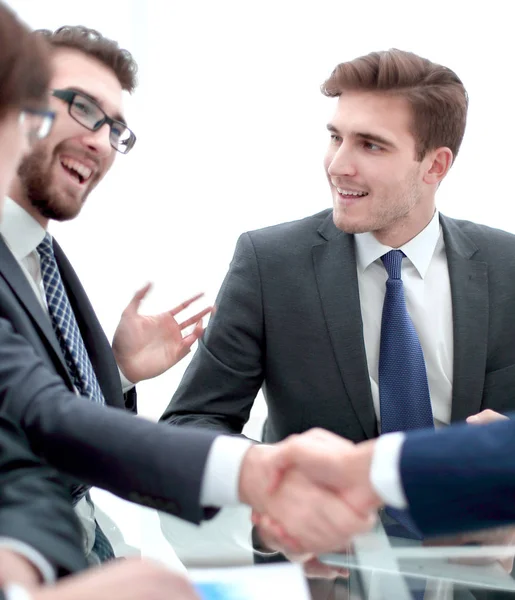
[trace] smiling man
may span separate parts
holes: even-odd
[[[96,31],[82,27],[63,27],[54,32],[44,31],[34,33],[45,38],[50,43],[53,74],[49,90],[49,107],[55,114],[51,134],[33,144],[33,151],[23,161],[4,208],[4,218],[0,227],[0,314],[28,341],[50,369],[61,377],[68,387],[90,401],[136,412],[135,383],[161,374],[184,357],[203,331],[201,318],[211,310],[206,309],[179,324],[174,317],[195,299],[188,300],[173,310],[151,317],[140,316],[137,309],[150,286],[139,291],[124,312],[114,336],[112,350],[77,275],[62,250],[47,231],[49,220],[63,221],[76,218],[89,195],[108,172],[117,156],[129,152],[137,140],[123,117],[123,91],[132,92],[135,88],[137,67],[130,53]],[[94,519],[93,507],[87,493],[88,487],[75,482],[72,491],[84,527],[86,551],[91,564],[113,557],[113,552]],[[183,337],[184,328],[196,323],[195,331]]]
[[[171,423],[194,425],[240,434],[261,387],[269,409],[262,439],[272,442],[317,426],[357,442],[391,431],[448,425],[487,409],[502,412],[515,409],[515,318],[515,236],[483,226],[445,217],[436,210],[435,195],[459,151],[465,129],[468,101],[464,86],[454,71],[411,53],[394,49],[375,53],[338,65],[322,87],[324,95],[337,99],[330,125],[325,168],[334,207],[305,219],[243,234],[216,303],[217,310],[163,418]]]
[[[64,31],[57,39],[62,45],[57,46],[54,58],[55,73],[52,82],[52,107],[62,117],[57,120],[47,143],[39,145],[35,150],[22,164],[12,195],[16,202],[44,226],[50,218],[60,221],[76,218],[91,192],[104,177],[112,165],[118,152],[125,153],[131,150],[136,140],[134,133],[128,128],[122,115],[123,90],[130,92],[134,91],[136,66],[129,54],[116,71],[98,57],[66,45]],[[78,33],[69,28],[68,38],[72,42],[79,39]],[[47,36],[51,41],[54,36]]]

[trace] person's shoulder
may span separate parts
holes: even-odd
[[[247,232],[253,243],[257,245],[301,245],[307,245],[312,246],[314,242],[318,239],[318,231],[323,224],[329,219],[331,219],[332,209],[325,209],[325,210],[310,216],[297,220],[286,222]]]
[[[490,246],[503,246],[515,250],[515,234],[509,232],[502,229],[489,226],[471,221],[451,218],[449,217],[443,217],[444,223],[451,230],[455,228],[470,238],[478,245],[479,249]]]

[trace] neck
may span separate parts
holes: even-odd
[[[46,230],[48,226],[49,219],[42,216],[38,209],[34,207],[28,198],[26,192],[18,179],[16,179],[9,191],[9,197],[25,210],[29,214]]]
[[[416,215],[409,214],[404,218],[397,221],[390,226],[382,230],[377,230],[373,232],[374,235],[379,242],[387,246],[394,248],[399,248],[418,235],[431,221],[435,213],[436,208],[434,202],[423,211]]]

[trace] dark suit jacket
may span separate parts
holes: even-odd
[[[373,406],[364,346],[353,237],[337,229],[332,220],[332,211],[327,210],[309,218],[244,234],[239,239],[233,260],[216,302],[217,308],[204,337],[163,417],[167,422],[214,428],[239,434],[247,420],[257,391],[262,387],[268,406],[268,418],[264,433],[265,441],[276,441],[315,426],[327,429],[357,442],[377,435],[377,424]],[[487,407],[501,412],[515,409],[515,237],[502,231],[441,216],[450,277],[454,330],[454,366],[452,402],[452,421],[457,422]]]
[[[165,429],[115,409],[126,409],[136,412],[136,394],[134,389],[124,397],[117,366],[111,348],[82,286],[60,247],[53,241],[56,260],[90,358],[106,401],[106,407],[77,399],[72,381],[48,316],[44,312],[23,272],[0,236],[0,319],[6,319],[18,335],[14,335],[8,324],[3,322],[0,329],[0,407],[25,429],[34,450],[65,475],[66,482],[79,481],[104,488],[129,500],[157,508],[196,523],[213,513],[200,507],[199,499],[205,461],[215,435],[177,431],[170,435]]]
[[[73,390],[73,383],[48,316],[44,312],[26,277],[0,235],[0,317],[10,321],[17,332],[23,335],[52,372],[58,373],[70,390]],[[134,387],[124,398],[121,386],[119,372],[109,343],[81,284],[76,274],[61,248],[54,239],[54,251],[59,270],[89,356],[107,404],[114,407],[127,409],[136,412],[136,392]]]
[[[61,378],[50,372],[43,360],[38,356],[23,337],[15,333],[7,321],[0,319],[0,409],[22,426],[34,452],[44,458],[50,465],[82,482],[100,487],[131,501],[162,510],[196,523],[213,515],[215,511],[201,507],[200,496],[205,463],[216,434],[212,432],[170,427],[164,424],[157,424],[116,409],[81,399],[65,387]]]
[[[29,545],[43,555],[61,576],[86,568],[86,563],[82,546],[81,527],[71,505],[69,493],[59,480],[58,474],[38,460],[30,451],[28,442],[21,430],[4,417],[0,417],[0,537],[9,537]]]
[[[484,528],[493,528],[515,522],[515,421],[511,419],[482,426],[459,425],[441,430],[413,432],[407,435],[401,454],[401,478],[413,518],[426,535],[437,535]]]
[[[409,505],[411,515],[426,537],[472,531],[478,529],[499,527],[515,523],[515,420],[509,420],[483,426],[459,425],[435,431],[409,432],[402,448],[400,465],[402,483]],[[472,589],[471,597],[477,600],[506,600],[514,597],[511,592]],[[455,589],[454,598],[460,597]]]

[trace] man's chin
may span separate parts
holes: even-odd
[[[353,234],[364,233],[370,231],[370,226],[363,222],[352,220],[345,216],[337,215],[336,212],[333,216],[333,220],[336,227],[342,231],[348,234]]]
[[[36,207],[42,216],[45,218],[61,222],[71,220],[77,217],[81,211],[86,198],[66,197],[61,197],[56,200],[54,195],[51,202],[43,204],[36,204]]]

